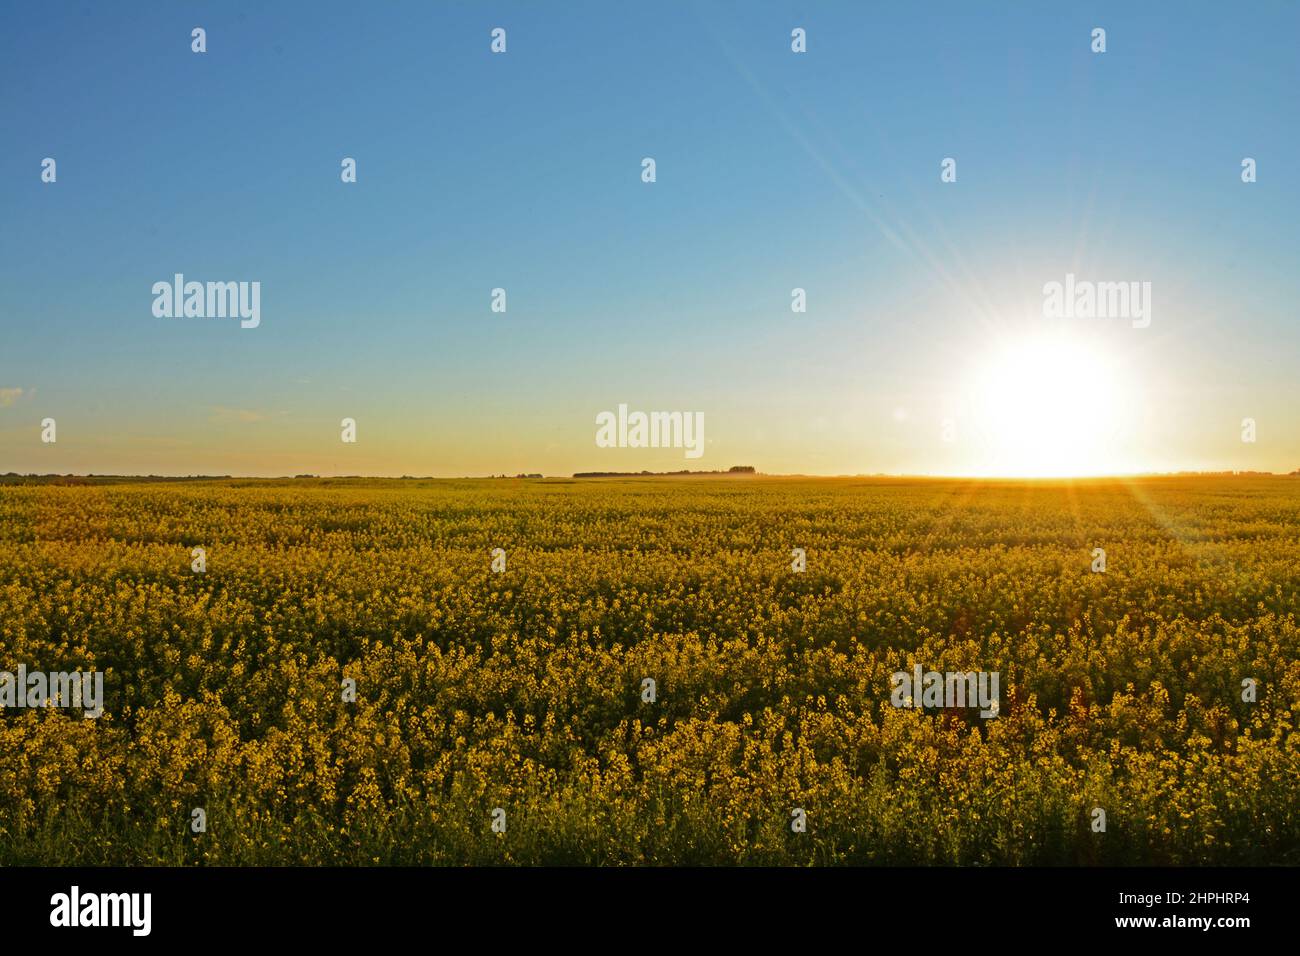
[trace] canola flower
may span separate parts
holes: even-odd
[[[0,711],[0,864],[157,864],[1103,864],[1300,863],[1300,635],[1295,570],[1300,547],[1300,481],[1262,477],[1023,483],[880,480],[793,480],[20,482],[0,484],[0,666],[103,672],[105,713],[95,720],[51,709]],[[919,664],[936,671],[999,671],[1002,697],[995,720],[966,711],[892,707],[889,675]],[[1107,550],[1106,573],[1089,570],[1094,547]],[[207,571],[191,571],[192,547],[206,549]],[[505,573],[490,570],[494,547],[509,555]],[[807,571],[791,572],[794,547],[806,551]],[[191,831],[193,808],[205,809],[206,830]],[[1091,829],[1093,809],[1106,810],[1106,832]],[[1258,682],[1257,700],[1242,700],[1244,678]],[[794,808],[806,811],[806,831],[791,829]]]

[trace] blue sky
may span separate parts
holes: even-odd
[[[1041,285],[1072,271],[1095,279],[1152,281],[1155,311],[1150,329],[1103,321],[1069,329],[1071,337],[1121,366],[1127,433],[1102,463],[1144,468],[1300,468],[1297,184],[1286,164],[1296,152],[1297,5],[1135,5],[768,3],[419,3],[11,5],[0,49],[0,330],[0,471],[455,474],[755,465],[777,473],[969,472],[979,455],[967,444],[938,442],[938,423],[970,405],[960,383],[996,342],[1042,332]],[[686,464],[679,449],[596,449],[593,416],[622,402],[644,409],[701,410],[709,423],[707,456]],[[151,285],[179,271],[191,279],[261,281],[262,326],[153,317]],[[1260,422],[1258,442],[1242,444],[1237,425],[1248,414]],[[358,445],[339,443],[341,417],[358,419]],[[58,420],[58,445],[40,444],[39,421]],[[507,289],[508,313],[489,312],[490,289]],[[489,30],[507,29],[508,53],[491,54]],[[358,183],[340,183],[342,157],[357,158]],[[1243,156],[1258,160],[1259,182],[1239,181]],[[808,53],[790,52],[791,28],[807,29]],[[791,288],[807,289],[808,313],[790,312]],[[191,53],[190,30],[205,27],[209,52]],[[942,158],[957,159],[958,182],[939,182]],[[41,183],[40,161],[57,159],[58,183]],[[1094,26],[1107,29],[1107,53],[1089,51]],[[656,158],[657,183],[639,181],[644,156]]]

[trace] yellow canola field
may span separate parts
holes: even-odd
[[[1075,864],[1300,864],[1300,739],[1293,724],[1300,695],[1300,478],[1234,477],[1037,482],[759,478],[721,479],[81,482],[0,483],[0,671],[103,672],[103,715],[52,707],[0,709],[0,864]],[[987,720],[971,709],[894,706],[890,675],[915,669],[999,674],[999,712]]]

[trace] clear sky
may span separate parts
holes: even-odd
[[[1300,185],[1296,184],[1299,5],[1292,3],[575,3],[8,3],[0,49],[0,472],[452,475],[755,466],[770,473],[969,473],[1300,468]],[[237,320],[155,317],[152,285],[178,273],[190,280],[261,282],[260,327],[242,330]],[[706,450],[597,448],[596,414],[619,407],[703,413]],[[1082,280],[1150,282],[1151,321],[1044,317],[1044,285],[1070,273]],[[490,52],[492,28],[507,30],[507,53]],[[357,159],[357,183],[340,181],[342,158]],[[357,443],[340,441],[342,418],[357,420]],[[207,53],[191,52],[192,28],[207,30]],[[1258,182],[1242,183],[1242,158],[1256,159]],[[791,52],[793,28],[807,30],[807,53]],[[1091,52],[1093,27],[1106,28],[1106,53]],[[40,441],[44,418],[57,420],[57,443]],[[57,182],[42,182],[43,158],[57,160]],[[793,288],[806,289],[807,312],[791,311]],[[943,159],[956,159],[956,182],[940,182]],[[507,291],[507,312],[490,311],[495,287]],[[655,158],[656,182],[642,182],[642,158]],[[1244,418],[1255,420],[1256,441],[1242,441]]]

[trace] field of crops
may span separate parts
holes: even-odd
[[[309,863],[907,864],[1300,863],[1300,594],[1300,479],[1256,477],[1041,483],[761,478],[726,479],[0,483],[0,670],[103,671],[103,715],[53,708],[0,710],[0,863],[304,864]],[[966,708],[900,708],[891,701],[891,673],[923,669],[999,673],[999,713],[989,720]],[[794,571],[793,549],[805,550],[806,571]]]

